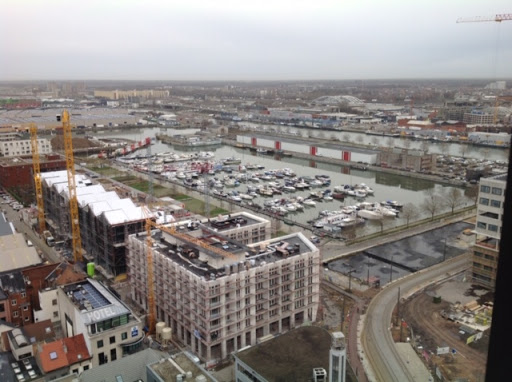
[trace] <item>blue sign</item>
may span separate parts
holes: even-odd
[[[132,327],[131,331],[131,335],[132,337],[136,337],[138,334],[138,328],[139,327],[135,326],[133,327]]]

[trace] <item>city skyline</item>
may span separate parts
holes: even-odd
[[[506,63],[512,59],[512,22],[456,23],[459,17],[490,16],[508,11],[506,2],[501,0],[489,2],[465,1],[419,1],[412,3],[397,0],[382,2],[374,0],[337,2],[328,0],[243,3],[225,0],[213,3],[202,1],[177,2],[152,0],[148,2],[124,1],[69,3],[59,0],[45,2],[8,0],[6,11],[0,15],[1,32],[10,38],[3,39],[2,50],[7,59],[2,64],[0,80],[137,80],[246,81],[307,80],[479,78],[499,79],[512,78],[512,71]]]

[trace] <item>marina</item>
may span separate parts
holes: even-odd
[[[321,211],[340,211],[345,207],[345,214],[337,217],[334,224],[326,223],[320,228],[326,232],[340,231],[349,228],[358,230],[358,234],[369,234],[376,231],[405,224],[407,220],[399,213],[399,207],[412,202],[417,208],[417,214],[412,220],[419,220],[430,215],[420,207],[425,197],[424,192],[431,189],[441,196],[453,187],[422,179],[412,178],[405,175],[389,174],[380,172],[359,170],[344,166],[307,160],[294,157],[280,157],[276,155],[261,155],[256,152],[225,145],[208,151],[182,151],[178,148],[157,141],[151,147],[157,161],[162,158],[165,153],[180,156],[185,159],[171,163],[159,163],[154,168],[157,178],[180,183],[203,192],[207,190],[210,196],[244,207],[280,218],[286,224],[317,230],[312,223],[322,219]],[[474,201],[466,197],[461,197],[460,207],[472,205]],[[140,164],[138,171],[148,171],[148,167]]]

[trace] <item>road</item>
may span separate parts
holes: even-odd
[[[24,221],[20,221],[20,211],[16,211],[7,204],[3,204],[2,208],[5,212],[6,218],[13,224],[15,228],[18,233],[23,233],[26,239],[30,240],[33,244],[35,248],[39,250],[42,254],[43,261],[47,260],[53,263],[61,262],[63,260],[60,256],[52,247],[48,247],[44,239],[40,238],[38,234],[29,227]]]
[[[464,270],[471,264],[468,255],[462,255],[455,258],[395,281],[384,288],[370,303],[364,319],[364,328],[360,339],[364,365],[370,381],[414,381],[415,378],[407,366],[407,362],[401,358],[393,340],[390,330],[390,325],[392,318],[392,314],[398,300],[399,293],[401,298],[406,298],[426,286],[439,281]]]

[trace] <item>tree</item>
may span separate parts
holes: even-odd
[[[343,140],[346,142],[350,142],[351,140],[351,138],[349,134],[348,133],[344,133],[346,134],[343,134]]]
[[[461,205],[462,201],[463,194],[462,193],[459,189],[451,187],[444,194],[444,204],[451,209],[451,213],[453,214],[455,209],[460,205]]]
[[[416,206],[415,205],[411,203],[407,203],[402,209],[401,215],[406,219],[407,228],[408,226],[409,228],[409,223],[411,219],[415,218],[418,214],[418,210]]]
[[[389,137],[388,139],[387,137],[386,144],[389,148],[392,148],[394,146],[394,142],[393,138]]]
[[[479,193],[479,189],[478,185],[473,185],[467,188],[466,188],[464,193],[466,197],[470,198],[473,202],[474,205],[476,205],[478,198]]]
[[[356,138],[356,141],[360,144],[362,144],[364,140],[363,136],[360,134],[358,134]]]
[[[404,149],[405,147],[408,151],[409,150],[412,144],[411,140],[409,138],[405,138],[405,141],[403,143]]]
[[[436,193],[435,188],[431,188],[426,191],[425,194],[426,195],[424,200],[421,206],[428,212],[431,214],[431,220],[433,220],[435,215],[440,210],[443,201],[441,197]]]
[[[374,146],[377,146],[379,142],[379,139],[376,137],[372,137],[371,142]]]

